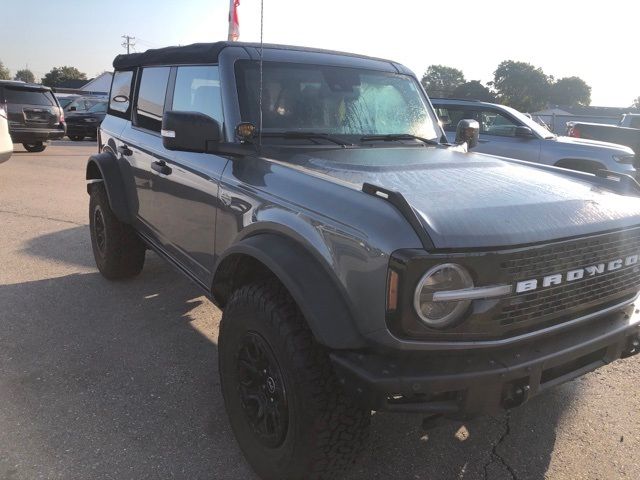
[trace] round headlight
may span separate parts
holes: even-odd
[[[448,263],[433,267],[423,276],[417,286],[414,297],[414,307],[421,320],[428,326],[432,328],[444,328],[451,325],[462,316],[470,305],[471,300],[441,301],[433,301],[434,292],[473,288],[473,282],[471,276],[464,268],[456,264]]]

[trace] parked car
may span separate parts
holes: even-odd
[[[54,95],[56,98],[59,104],[64,111],[74,100],[80,98],[80,95],[72,94],[63,94],[55,93]]]
[[[617,126],[613,125],[573,121],[567,122],[567,135],[574,138],[589,139],[611,142],[627,146],[634,150],[636,157],[636,165],[640,167],[640,114],[625,114],[621,118]]]
[[[15,81],[0,81],[0,104],[4,104],[8,120],[9,130],[13,143],[22,143],[25,149],[30,152],[40,152],[46,149],[46,141],[63,138],[65,134],[64,114],[50,88],[39,85]]]
[[[91,242],[98,270],[111,281],[135,276],[143,269],[146,249],[153,249],[224,309],[218,338],[219,372],[225,406],[241,450],[262,479],[338,478],[363,448],[372,410],[461,417],[515,407],[537,394],[615,360],[637,354],[640,348],[640,316],[634,304],[640,289],[640,185],[625,175],[599,176],[527,162],[472,153],[480,127],[475,120],[461,119],[454,146],[441,141],[445,135],[416,76],[397,62],[299,47],[224,42],[165,48],[116,57],[108,112],[100,128],[99,153],[89,158],[86,171]]]
[[[634,152],[626,146],[590,140],[557,136],[522,113],[507,106],[471,100],[443,99],[431,99],[448,138],[451,142],[455,135],[455,122],[462,118],[472,118],[480,123],[480,142],[474,151],[507,157],[592,173],[602,169],[637,176]]]
[[[8,126],[6,106],[0,103],[0,164],[6,161],[12,156],[13,148],[13,144],[9,133]]]
[[[66,115],[67,135],[72,141],[80,141],[87,137],[95,140],[97,137],[97,131],[107,112],[107,102],[103,101],[93,105],[85,112],[71,112]]]

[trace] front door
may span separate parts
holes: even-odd
[[[174,151],[166,160],[166,167],[163,172],[155,172],[153,183],[154,208],[156,209],[156,223],[172,253],[182,260],[183,264],[203,282],[209,286],[211,280],[215,258],[215,229],[220,178],[228,160],[223,157],[210,154]],[[223,125],[223,117],[218,66],[206,65],[204,66],[180,66],[175,68],[167,99],[166,110],[198,112],[208,115]]]

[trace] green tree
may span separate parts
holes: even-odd
[[[79,71],[77,68],[68,66],[62,66],[60,67],[54,67],[50,72],[46,74],[42,80],[42,83],[46,86],[55,87],[68,80],[86,80],[87,78],[85,73]]]
[[[420,81],[429,95],[435,97],[450,97],[456,88],[465,83],[465,78],[463,72],[458,69],[441,65],[430,65]]]
[[[17,71],[14,77],[14,80],[18,80],[23,81],[29,83],[34,83],[35,81],[35,76],[31,70],[27,69],[22,69]]]
[[[556,105],[564,105],[575,106],[579,105],[588,106],[591,102],[591,87],[585,81],[578,77],[573,76],[560,79],[551,85],[549,98],[550,102]]]
[[[503,103],[525,112],[532,112],[542,109],[547,105],[550,91],[551,79],[539,68],[527,63],[508,60],[500,63],[494,74],[494,81],[490,83],[496,91],[498,100]]]
[[[0,61],[0,80],[10,80],[11,78],[9,69],[5,67],[2,61]]]
[[[457,98],[471,99],[490,102],[495,101],[495,96],[490,89],[485,86],[479,81],[473,80],[460,85],[453,90],[452,97]]]

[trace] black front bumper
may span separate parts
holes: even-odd
[[[552,387],[573,379],[618,359],[637,354],[640,350],[640,313],[633,304],[623,310],[600,317],[578,328],[514,347],[478,352],[439,352],[398,356],[356,352],[332,352],[331,357],[339,379],[347,391],[366,407],[375,410],[414,412],[455,416],[471,416],[479,414],[492,413],[524,403],[528,398]]]
[[[49,140],[55,140],[63,138],[65,134],[65,127],[60,128],[51,129],[39,128],[16,128],[10,129],[10,133],[13,143],[32,143],[45,142]]]

